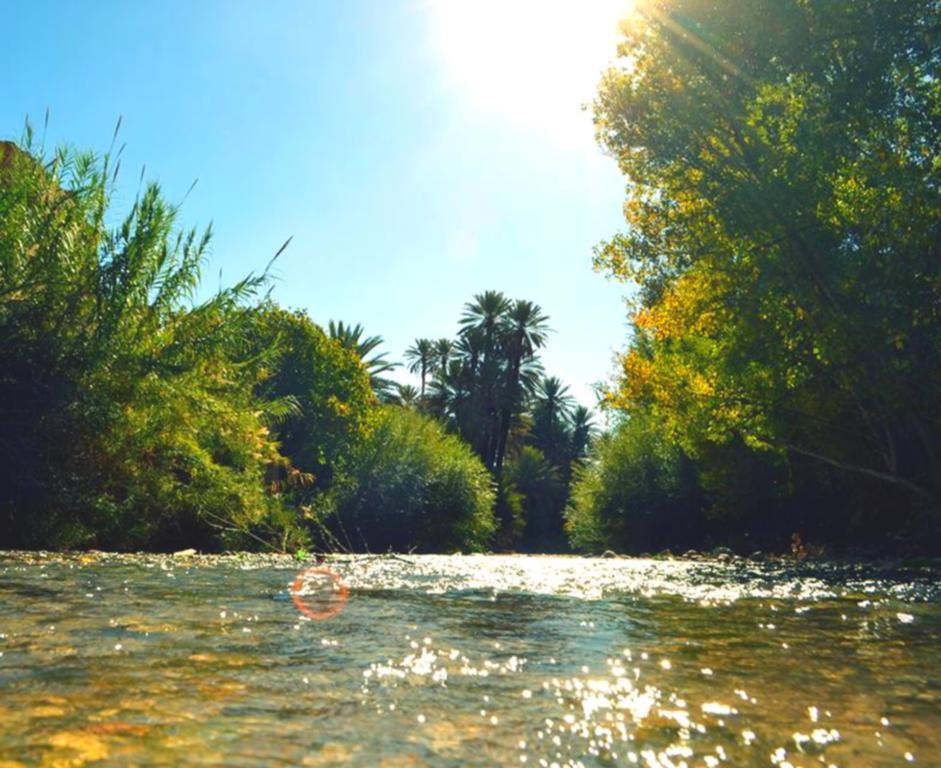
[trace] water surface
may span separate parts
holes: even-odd
[[[451,766],[850,766],[941,765],[941,572],[928,567],[489,556],[337,557],[328,563],[350,591],[342,612],[324,621],[310,621],[297,611],[288,589],[300,566],[287,558],[10,555],[0,555],[0,766],[272,765]]]

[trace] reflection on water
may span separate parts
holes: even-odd
[[[193,558],[0,555],[0,766],[166,765],[441,766],[482,765],[568,766],[941,766],[941,573],[928,567],[894,571],[860,566],[786,566],[767,564],[531,557],[338,557],[329,564],[350,590],[342,611],[325,621],[312,621],[297,611],[289,590],[299,568],[287,558]]]

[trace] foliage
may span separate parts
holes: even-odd
[[[527,397],[532,391],[540,367],[535,353],[545,342],[547,318],[538,306],[525,300],[511,301],[498,291],[487,291],[466,305],[461,320],[461,331],[446,371],[440,369],[433,385],[432,406],[472,445],[487,467],[500,476],[506,455],[510,433],[524,411]]]
[[[577,470],[566,515],[566,530],[573,546],[581,551],[598,552],[610,548],[628,552],[656,551],[666,548],[683,548],[699,542],[701,532],[701,505],[696,478],[689,461],[676,446],[665,440],[663,427],[648,415],[636,413],[596,441],[589,461]]]
[[[413,372],[433,376],[427,396],[421,395],[423,410],[437,416],[447,427],[468,442],[493,475],[497,485],[496,510],[500,528],[497,543],[504,548],[520,542],[524,547],[545,546],[561,547],[562,514],[573,462],[581,461],[592,437],[591,415],[587,408],[572,410],[573,402],[564,385],[556,378],[544,378],[538,354],[548,338],[548,318],[539,305],[527,300],[511,300],[499,291],[485,291],[466,304],[460,320],[461,329],[456,341],[420,339],[406,352]]]
[[[272,491],[289,493],[296,503],[309,503],[314,493],[330,488],[336,467],[368,433],[373,417],[375,374],[370,374],[358,348],[328,335],[302,311],[290,312],[266,302],[254,315],[251,337],[253,351],[259,355],[270,349],[265,379],[257,387],[257,393],[267,401],[287,401],[294,405],[277,423],[274,434],[290,464],[269,473]],[[359,339],[358,325],[350,336]]]
[[[574,402],[565,385],[557,377],[545,377],[538,382],[534,396],[532,442],[557,466],[565,465],[571,454],[569,427]]]
[[[407,408],[417,408],[421,399],[420,391],[412,385],[406,384],[398,384],[396,388],[396,396],[392,402]]]
[[[649,411],[661,426],[664,439],[681,447],[709,475],[726,445],[765,454],[764,465],[787,464],[795,473],[795,487],[819,486],[821,498],[832,483],[863,489],[863,497],[879,496],[884,526],[911,531],[938,528],[941,497],[941,200],[939,196],[941,113],[939,6],[919,0],[755,0],[717,3],[703,0],[646,0],[625,27],[625,64],[607,73],[594,108],[598,137],[628,178],[627,229],[596,250],[596,266],[640,286],[633,314],[634,333],[618,386],[608,394],[609,405],[626,412]]]
[[[405,357],[410,372],[419,374],[421,383],[420,392],[421,397],[425,397],[426,381],[430,373],[436,368],[437,354],[434,343],[431,339],[418,338],[412,346],[405,351]]]
[[[383,403],[394,400],[396,392],[396,384],[384,375],[396,369],[399,364],[389,361],[385,352],[372,355],[376,349],[383,344],[383,337],[376,335],[363,337],[364,329],[360,323],[353,326],[331,320],[328,325],[328,331],[330,338],[338,342],[345,348],[356,353],[369,372],[371,384],[376,395]]]
[[[47,160],[6,143],[0,152],[0,344],[4,364],[0,376],[0,443],[4,477],[0,498],[2,546],[167,547],[181,541],[205,547],[255,544],[259,536],[285,544],[290,534],[280,503],[264,491],[265,468],[282,460],[268,430],[277,404],[261,402],[254,393],[265,359],[247,354],[243,344],[252,316],[245,304],[265,281],[252,276],[198,304],[193,299],[210,234],[176,229],[176,209],[164,200],[156,183],[142,188],[126,218],[113,230],[107,228],[114,171],[111,160],[63,149]]]
[[[489,474],[467,446],[455,436],[449,434],[433,419],[400,407],[386,406],[380,410],[375,427],[354,451],[323,508],[324,520],[339,542],[350,549],[438,552],[455,550],[481,550],[487,547],[495,528],[493,513],[494,492]]]
[[[565,546],[561,509],[565,506],[567,488],[559,476],[559,472],[538,448],[525,446],[510,459],[507,465],[506,477],[515,492],[519,494],[523,521],[522,542],[524,547],[541,552],[557,550]]]
[[[112,159],[62,150],[48,161],[9,144],[0,150],[0,344],[6,365],[0,375],[0,444],[5,472],[0,490],[1,546],[36,546],[138,548],[306,547],[312,542],[358,548],[481,549],[496,538],[495,509],[501,522],[499,543],[561,547],[561,513],[573,464],[583,456],[592,434],[588,410],[572,411],[560,381],[541,378],[537,352],[545,344],[547,318],[536,304],[487,291],[466,306],[459,339],[418,340],[408,356],[414,370],[432,381],[430,394],[384,378],[397,365],[378,352],[382,337],[365,335],[362,326],[331,322],[326,333],[305,315],[256,298],[268,278],[253,275],[204,301],[196,301],[202,262],[210,236],[176,228],[177,211],[152,183],[141,190],[125,220],[111,231]]]

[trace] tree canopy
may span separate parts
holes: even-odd
[[[755,0],[717,3],[700,0],[645,0],[625,25],[621,64],[604,76],[595,105],[596,135],[627,177],[626,228],[595,250],[596,267],[639,286],[632,309],[633,338],[622,360],[622,377],[606,396],[609,406],[624,411],[649,410],[667,436],[710,474],[714,457],[735,447],[789,464],[793,484],[856,486],[885,522],[899,505],[909,511],[892,519],[894,527],[937,525],[941,496],[941,202],[939,191],[941,116],[939,6],[922,0]]]

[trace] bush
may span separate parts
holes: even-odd
[[[265,401],[284,404],[282,417],[277,420],[273,432],[288,463],[277,471],[271,468],[271,489],[278,493],[286,492],[293,501],[302,504],[310,502],[314,493],[326,490],[331,486],[337,465],[345,459],[369,430],[376,401],[370,382],[370,376],[356,352],[346,348],[337,340],[331,338],[302,311],[289,311],[267,302],[253,314],[251,345],[255,354],[268,356],[266,374],[256,390]]]
[[[596,553],[607,548],[629,552],[654,551],[669,547],[685,547],[700,540],[701,504],[692,465],[678,448],[668,443],[651,418],[644,414],[638,414],[626,420],[596,441],[588,462],[577,471],[566,516],[566,530],[573,548]]]
[[[176,209],[165,201],[155,183],[143,188],[126,218],[113,230],[107,229],[112,176],[107,159],[61,150],[47,163],[8,143],[0,146],[0,440],[0,546],[150,548],[243,546],[257,541],[260,532],[274,533],[282,544],[289,534],[280,502],[265,492],[265,468],[281,459],[267,429],[268,405],[254,395],[265,359],[249,356],[240,348],[252,310],[245,304],[263,280],[249,278],[199,304],[193,300],[209,235],[176,229]]]
[[[375,426],[354,452],[337,481],[323,512],[325,523],[342,545],[352,549],[409,551],[414,548],[422,552],[485,549],[495,529],[493,510],[494,492],[489,474],[470,448],[458,438],[447,433],[439,423],[418,413],[396,406],[380,408]]]

